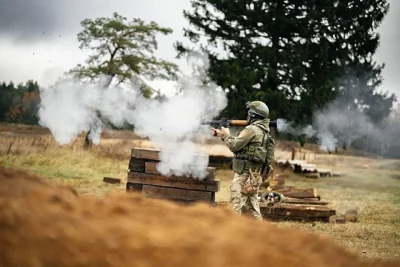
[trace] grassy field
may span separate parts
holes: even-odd
[[[343,224],[321,223],[273,222],[280,227],[289,227],[312,232],[329,237],[364,258],[383,259],[395,259],[400,260],[400,160],[380,159],[339,155],[318,154],[316,164],[320,167],[324,167],[343,172],[345,176],[339,177],[312,179],[295,175],[287,170],[289,177],[286,184],[304,188],[315,187],[324,201],[329,201],[331,207],[337,210],[337,214],[342,214],[349,209],[356,209],[359,214],[359,222]],[[83,136],[70,145],[62,147],[55,143],[51,136],[43,130],[39,131],[35,128],[17,127],[6,128],[0,128],[0,165],[12,168],[23,169],[35,174],[73,186],[81,194],[94,194],[102,196],[114,191],[124,191],[130,150],[134,146],[148,146],[148,142],[135,139],[134,135],[117,133],[105,136],[100,146],[95,146],[90,151],[82,150]],[[229,199],[229,188],[233,173],[229,170],[219,169],[216,176],[221,180],[221,190],[216,194],[217,201],[225,201]],[[119,185],[111,185],[101,182],[104,176],[123,178],[123,183]],[[283,151],[278,151],[277,155],[284,156],[290,153]]]

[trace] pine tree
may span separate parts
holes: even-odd
[[[242,110],[246,101],[258,99],[267,103],[271,110],[271,117],[284,117],[299,122],[310,122],[315,110],[323,107],[334,98],[353,90],[342,81],[349,79],[358,80],[359,92],[370,106],[376,101],[391,104],[395,98],[375,91],[382,79],[380,75],[383,66],[376,65],[372,58],[379,44],[379,36],[375,31],[388,11],[389,6],[386,0],[369,0],[365,1],[349,0],[342,1],[330,0],[323,1],[307,0],[302,1],[288,0],[191,0],[193,11],[185,11],[184,15],[192,26],[185,30],[185,36],[195,45],[187,48],[181,43],[176,44],[179,55],[189,50],[200,47],[209,53],[211,65],[209,72],[210,77],[228,91],[229,105],[223,115],[244,117]],[[221,44],[228,56],[221,57],[214,48]],[[349,72],[358,71],[358,76],[348,76]],[[372,93],[378,97],[366,97]]]

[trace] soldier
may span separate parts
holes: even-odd
[[[272,171],[272,160],[274,152],[274,141],[270,135],[269,122],[269,110],[267,105],[260,101],[246,102],[246,108],[248,111],[248,118],[247,116],[248,126],[236,137],[232,136],[228,128],[221,127],[221,130],[212,128],[213,133],[220,137],[231,151],[235,154],[232,164],[232,168],[234,172],[234,177],[230,188],[231,190],[230,202],[233,208],[238,214],[242,214],[242,209],[245,205],[249,210],[252,216],[259,220],[262,219],[259,206],[258,197],[259,188],[262,182],[269,176]]]

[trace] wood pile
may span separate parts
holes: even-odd
[[[321,201],[321,197],[317,193],[317,188],[297,188],[293,186],[285,186],[285,179],[286,175],[282,174],[277,174],[270,182],[269,186],[265,192],[260,192],[260,210],[264,218],[277,221],[281,220],[304,221],[308,222],[313,221],[329,222],[331,216],[336,215],[336,211],[328,207],[329,202]],[[282,194],[284,197],[282,202],[272,203],[268,202],[268,194],[272,192]]]
[[[126,188],[127,191],[136,191],[141,193],[148,197],[166,199],[177,202],[189,204],[196,202],[204,202],[215,203],[215,193],[219,191],[220,187],[220,181],[215,179],[215,168],[211,167],[206,168],[208,173],[207,177],[201,180],[192,177],[174,176],[166,176],[161,174],[157,169],[157,165],[160,161],[160,151],[153,149],[133,148],[131,152],[131,158],[129,162],[127,183]],[[207,155],[193,155],[197,157],[207,157]],[[170,154],[175,152],[166,152]]]
[[[296,173],[302,174],[306,177],[311,178],[330,177],[337,176],[341,176],[342,174],[341,172],[333,171],[330,169],[318,168],[316,165],[306,161],[300,160],[276,160],[275,165],[277,168],[284,169],[291,169]]]
[[[315,160],[316,156],[316,153],[312,151],[304,149],[298,148],[293,148],[292,151],[292,160],[298,160],[311,161]]]

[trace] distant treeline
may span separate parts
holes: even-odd
[[[39,86],[37,82],[32,80],[30,80],[25,83],[21,83],[16,85],[12,82],[8,83],[4,82],[0,84],[0,122],[19,123],[33,125],[38,124],[38,118],[37,114],[39,106],[40,100],[39,90]]]

